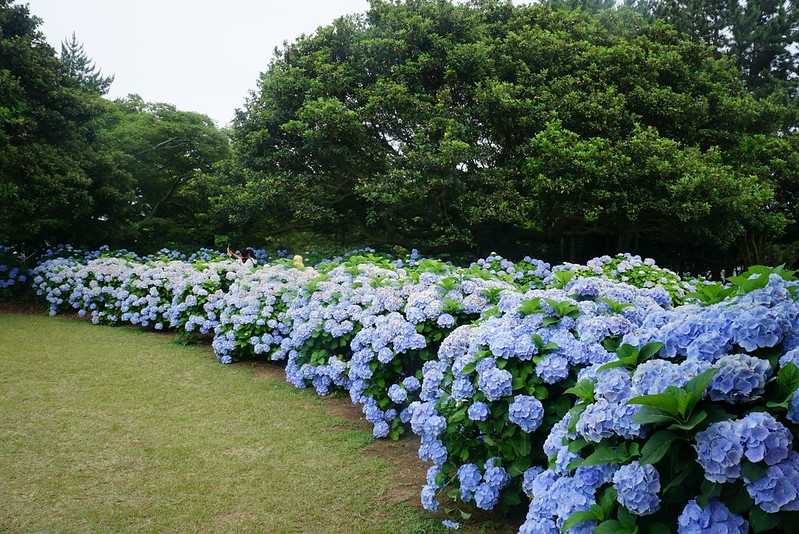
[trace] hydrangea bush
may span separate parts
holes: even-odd
[[[796,520],[794,512],[799,509],[799,456],[794,450],[795,427],[790,415],[799,380],[795,349],[799,343],[799,305],[795,297],[796,283],[772,272],[766,284],[705,307],[690,304],[669,310],[649,309],[639,327],[625,334],[616,361],[583,369],[576,387],[581,399],[552,430],[547,440],[558,445],[548,450],[547,470],[537,476],[554,481],[549,490],[534,495],[523,531],[538,532],[543,522],[552,526],[547,530],[597,528],[609,532],[670,532],[676,527],[678,532],[757,532],[786,528]],[[613,473],[613,477],[588,491],[573,480],[581,469],[599,466]],[[551,487],[564,478],[570,481],[562,483],[586,497],[567,509],[546,506],[547,499],[566,500],[566,494],[552,496]]]
[[[606,363],[616,358],[611,351],[621,338],[639,326],[651,308],[662,313],[670,303],[667,295],[654,298],[653,292],[599,278],[578,278],[568,283],[566,287],[503,293],[496,309],[475,323],[455,330],[440,346],[438,360],[423,369],[422,398],[411,407],[413,429],[421,438],[420,457],[432,461],[438,472],[435,484],[427,486],[426,508],[436,509],[435,494],[469,503],[488,511],[498,505],[513,506],[521,502],[525,473],[547,463],[546,455],[555,445],[546,441],[548,433],[569,411],[571,404],[568,395],[574,393],[578,369]],[[461,474],[486,473],[488,461],[495,468],[503,467],[506,474],[501,484],[490,484],[477,493],[472,479]],[[561,464],[568,463],[568,457],[561,453]],[[616,400],[610,390],[607,397]]]
[[[398,438],[407,428],[420,437],[419,457],[431,464],[420,491],[423,507],[446,514],[445,526],[454,528],[475,509],[501,513],[528,510],[519,532],[790,532],[799,510],[799,455],[795,442],[799,420],[799,285],[789,270],[758,266],[721,282],[687,281],[647,260],[628,254],[598,258],[583,265],[553,265],[529,258],[515,263],[493,254],[465,268],[412,254],[401,259],[361,251],[306,267],[301,260],[279,260],[253,269],[202,250],[190,258],[167,250],[144,258],[125,251],[83,251],[63,247],[34,268],[30,282],[53,314],[73,310],[97,323],[134,325],[209,337],[221,363],[254,357],[285,363],[287,381],[298,387],[311,387],[320,395],[342,390],[361,408],[376,437]]]
[[[0,298],[10,297],[20,293],[26,288],[29,277],[31,273],[27,265],[26,259],[11,247],[0,245]]]
[[[667,291],[676,305],[683,302],[687,294],[694,292],[695,286],[690,281],[684,280],[675,272],[657,265],[654,259],[650,258],[643,259],[639,256],[626,253],[611,256],[602,256],[589,260],[585,265],[566,263],[557,266],[552,269],[552,278],[546,281],[569,279],[574,276],[581,277],[589,277],[598,276],[622,282],[641,288],[648,288],[661,287]]]
[[[231,363],[237,359],[261,356],[274,360],[284,359],[288,346],[288,339],[292,325],[287,311],[301,289],[318,274],[313,268],[296,268],[288,262],[282,262],[249,272],[238,277],[224,294],[218,323],[214,329],[213,349],[220,363]]]
[[[196,262],[193,267],[174,287],[170,318],[170,326],[178,330],[181,335],[194,334],[205,336],[211,335],[219,322],[225,295],[235,280],[253,269],[237,261],[226,259],[210,262]]]
[[[75,276],[78,270],[82,268],[82,264],[77,260],[69,257],[47,259],[33,269],[32,287],[37,295],[46,302],[51,315],[70,310],[72,306],[70,302]]]

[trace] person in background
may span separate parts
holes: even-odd
[[[227,252],[228,256],[237,259],[247,267],[254,267],[256,264],[255,253],[253,249],[249,247],[240,252],[238,251],[233,251],[228,245]]]

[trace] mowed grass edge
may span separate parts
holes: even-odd
[[[298,390],[277,378],[255,376],[251,367],[239,365],[221,367],[205,346],[179,346],[171,335],[159,335],[128,328],[96,327],[82,320],[0,313],[0,532],[194,531],[213,532],[442,532],[438,521],[407,503],[393,503],[388,499],[397,467],[362,450],[372,441],[367,431],[325,412],[321,400],[308,391]]]

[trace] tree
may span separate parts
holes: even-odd
[[[62,41],[60,58],[62,67],[67,76],[77,81],[81,88],[91,93],[95,93],[101,95],[107,93],[114,79],[113,75],[104,77],[101,71],[88,56],[85,51],[83,44],[78,41],[74,32],[73,32],[70,39]]]
[[[111,165],[133,179],[134,194],[127,217],[129,222],[126,226],[129,243],[144,248],[179,243],[198,245],[206,245],[213,242],[214,231],[207,221],[210,173],[215,163],[228,157],[230,148],[227,136],[217,128],[209,117],[196,113],[181,111],[169,104],[146,102],[136,94],[114,101],[115,110],[98,133],[98,141],[103,147],[103,151],[111,155]]]
[[[113,103],[99,96],[109,78],[97,77],[81,47],[69,45],[64,57],[71,64],[64,66],[38,30],[40,21],[29,14],[27,7],[0,0],[0,243],[11,243],[33,248],[47,242],[95,246],[105,243],[115,246],[137,245],[143,249],[154,249],[167,244],[211,245],[214,233],[207,220],[211,168],[216,161],[228,156],[228,138],[204,115],[179,111],[167,104],[148,104],[135,95]]]
[[[235,166],[221,182],[239,210],[227,220],[266,220],[258,232],[293,232],[301,230],[379,246],[396,243],[450,253],[498,251],[579,258],[619,248],[674,254],[674,262],[693,267],[732,259],[747,235],[780,235],[789,217],[775,202],[775,186],[767,160],[762,168],[740,167],[740,146],[757,135],[772,139],[788,129],[790,115],[777,99],[760,99],[745,88],[734,63],[661,22],[650,23],[629,11],[588,13],[486,0],[464,4],[427,0],[400,2],[373,1],[367,15],[343,18],[279,49],[234,124]]]
[[[65,76],[53,49],[47,45],[38,28],[40,20],[31,16],[27,8],[6,0],[0,0],[0,207],[0,242],[36,243],[46,239],[57,241],[65,240],[74,235],[75,228],[81,227],[90,232],[94,201],[91,192],[91,180],[82,165],[94,157],[90,141],[93,135],[93,121],[102,111],[103,105],[99,99],[81,94],[74,82]]]
[[[741,70],[749,87],[763,94],[778,90],[784,93],[786,89],[796,97],[799,62],[799,3],[795,0],[635,0],[629,3],[645,15],[666,21],[695,38],[711,45],[721,54],[728,54],[732,56]]]

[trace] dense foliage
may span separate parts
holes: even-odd
[[[759,266],[720,282],[686,280],[646,259],[628,254],[597,258],[584,265],[551,265],[528,257],[516,263],[493,255],[464,268],[412,254],[400,259],[362,251],[305,267],[301,258],[277,260],[253,268],[203,250],[192,260],[169,251],[143,258],[126,251],[61,249],[33,269],[32,286],[54,314],[74,310],[96,323],[132,325],[209,339],[221,363],[254,357],[285,362],[286,379],[298,388],[313,387],[319,395],[345,390],[373,427],[374,436],[397,439],[408,428],[421,437],[419,457],[432,463],[420,495],[424,507],[445,514],[450,527],[480,508],[512,515],[532,499],[520,532],[749,532],[789,532],[799,505],[799,454],[792,443],[799,430],[799,283],[790,271]]]
[[[98,98],[83,98],[75,85],[63,72],[53,50],[46,43],[37,28],[39,21],[29,16],[27,8],[13,5],[7,0],[0,2],[0,207],[0,238],[5,242],[25,242],[46,237],[57,240],[72,237],[71,230],[76,226],[89,227],[93,217],[92,183],[83,166],[84,162],[93,162],[96,156],[91,146],[92,122],[104,105]]]
[[[760,93],[766,94],[775,92],[797,96],[797,75],[799,71],[799,54],[795,46],[799,38],[799,4],[794,0],[745,0],[741,1],[719,0],[686,1],[681,0],[634,0],[629,2],[639,11],[650,17],[667,21],[680,30],[712,46],[721,54],[727,54],[735,60],[748,85]]]
[[[440,252],[501,250],[517,254],[531,246],[551,257],[588,257],[614,247],[656,250],[693,267],[732,258],[763,256],[764,246],[785,230],[795,211],[795,136],[786,134],[795,121],[784,97],[758,98],[746,88],[734,63],[708,46],[660,22],[649,23],[628,10],[604,10],[597,14],[491,1],[460,4],[419,0],[404,2],[372,2],[367,15],[342,18],[280,49],[234,124],[236,159],[222,174],[243,235],[313,230],[320,234],[381,245],[398,242]]]
[[[29,14],[27,7],[0,0],[0,240],[33,249],[47,242],[74,242],[94,246],[104,242],[153,250],[170,243],[198,246],[213,243],[214,233],[203,216],[208,210],[211,165],[229,156],[228,138],[204,115],[179,111],[167,104],[149,104],[134,95],[113,103],[100,97],[112,80],[97,71],[75,38],[63,44],[60,59],[38,29],[40,21]]]
[[[104,116],[102,125],[98,132],[98,141],[109,164],[124,182],[129,183],[128,190],[118,192],[125,195],[113,214],[109,214],[109,233],[117,243],[124,243],[137,248],[153,250],[159,246],[178,243],[197,246],[214,244],[214,234],[205,215],[209,208],[209,195],[214,186],[209,174],[215,163],[229,156],[229,144],[226,135],[216,128],[212,120],[205,115],[177,110],[173,105],[146,102],[136,95],[115,101],[112,109]]]

